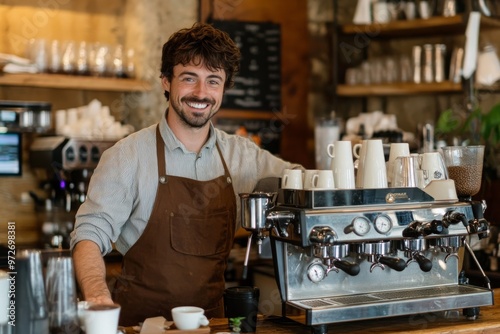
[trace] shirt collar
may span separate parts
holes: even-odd
[[[166,120],[166,116],[169,111],[167,109],[160,121],[159,125],[160,127],[160,132],[166,146],[169,151],[172,151],[177,149],[181,149],[185,153],[194,153],[187,150],[183,143],[177,138],[168,125]],[[212,149],[215,147],[216,139],[214,124],[210,121],[209,135],[208,139],[204,145],[203,149]]]

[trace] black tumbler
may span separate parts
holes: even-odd
[[[224,293],[224,310],[225,316],[228,320],[229,327],[232,329],[239,326],[241,332],[246,333],[256,332],[259,297],[260,293],[258,287],[242,286],[239,287],[231,287],[226,289]]]

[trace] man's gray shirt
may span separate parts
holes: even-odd
[[[158,182],[158,172],[156,152],[156,124],[132,134],[121,140],[104,152],[90,181],[86,200],[80,207],[76,215],[75,228],[71,235],[71,249],[81,240],[90,240],[99,245],[103,255],[111,252],[113,242],[120,253],[125,254],[138,239],[144,230],[151,214],[156,194]],[[301,167],[298,165],[289,163],[260,148],[250,140],[236,135],[230,135],[211,126],[209,138],[199,154],[188,151],[182,143],[177,139],[168,126],[165,114],[159,124],[161,135],[165,144],[166,166],[166,174],[204,181],[213,179],[223,174],[224,170],[215,143],[218,142],[221,152],[230,172],[237,202],[237,213],[238,227],[240,206],[239,193],[252,192],[260,179],[271,177],[280,177],[284,169]]]

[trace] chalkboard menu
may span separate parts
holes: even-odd
[[[235,83],[234,87],[226,91],[222,104],[222,108],[262,111],[279,111],[281,107],[281,33],[279,24],[268,22],[258,22],[224,21],[216,20],[211,22],[213,26],[227,32],[239,47],[241,52],[240,72],[235,78]]]

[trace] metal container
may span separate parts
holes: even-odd
[[[266,216],[268,211],[274,207],[277,194],[278,193],[255,192],[253,193],[243,193],[239,194],[241,202],[241,219],[242,227],[249,231],[260,231],[258,230],[269,228],[266,224]]]

